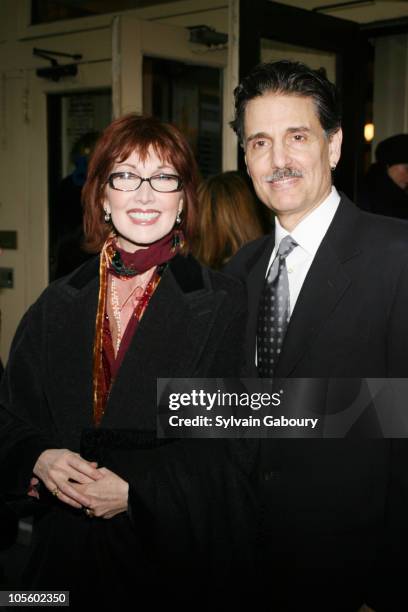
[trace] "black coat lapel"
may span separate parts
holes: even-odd
[[[161,280],[138,327],[126,354],[111,393],[101,425],[105,427],[125,427],[129,424],[135,425],[135,411],[137,415],[137,426],[143,429],[150,429],[154,426],[155,412],[151,407],[156,397],[150,397],[155,388],[151,380],[160,377],[194,377],[196,365],[205,346],[208,335],[222,299],[221,293],[216,294],[211,288],[205,272],[194,259],[177,256],[165,271]]]
[[[155,425],[155,386],[152,380],[158,377],[193,377],[219,308],[224,298],[223,291],[214,292],[208,274],[193,258],[177,256],[170,263],[163,276],[135,333],[112,388],[101,424],[101,428],[128,428],[152,429]],[[57,407],[53,415],[57,430],[64,432],[64,443],[76,450],[82,429],[92,427],[93,389],[93,349],[99,288],[99,257],[86,264],[55,291],[55,297],[50,304],[49,313],[51,320],[48,342],[50,363],[52,397],[49,404]],[[63,382],[64,394],[59,393]]]
[[[56,290],[50,293],[49,304],[47,316],[50,320],[46,328],[50,330],[48,339],[49,373],[49,389],[53,397],[49,398],[49,405],[54,411],[53,416],[58,430],[64,433],[66,446],[75,450],[79,439],[79,435],[83,428],[92,426],[92,398],[93,392],[92,381],[94,336],[99,287],[98,277],[99,265],[99,256],[85,264],[76,272],[57,290],[59,280],[56,284]]]
[[[289,324],[281,355],[276,371],[276,376],[281,377],[290,376],[296,365],[317,336],[321,327],[346,292],[351,282],[343,264],[360,253],[357,237],[360,214],[357,208],[343,195],[341,201],[332,222],[317,252],[303,285]]]

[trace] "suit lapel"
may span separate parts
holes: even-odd
[[[344,263],[350,259],[359,255],[360,251],[357,239],[360,216],[357,208],[343,195],[335,216],[317,252],[303,285],[291,318],[283,346],[281,356],[276,369],[276,377],[283,377],[290,376],[297,364],[314,341],[325,322],[350,286],[351,281],[345,269]]]
[[[313,342],[321,327],[349,286],[350,280],[344,272],[341,264],[333,251],[328,247],[319,250],[306,278],[291,318],[284,341],[281,355],[276,370],[276,376],[281,377],[289,376],[308,348]]]

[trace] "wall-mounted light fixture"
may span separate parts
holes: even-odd
[[[62,78],[70,76],[76,76],[78,71],[77,64],[59,64],[53,56],[57,56],[68,57],[77,61],[83,58],[81,54],[70,54],[48,50],[33,48],[33,56],[41,57],[51,62],[51,66],[37,69],[36,74],[41,78],[45,78],[57,82]]]
[[[211,28],[205,25],[194,26],[188,27],[190,34],[190,42],[195,43],[201,44],[205,45],[209,47],[214,46],[226,45],[228,41],[228,34],[224,33],[218,32],[213,28]]]

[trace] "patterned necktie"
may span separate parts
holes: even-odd
[[[281,241],[275,258],[269,270],[265,283],[260,302],[258,314],[257,345],[257,353],[258,371],[260,377],[272,377],[280,354],[290,315],[290,300],[288,276],[286,265],[286,258],[298,244],[293,239],[289,234]]]

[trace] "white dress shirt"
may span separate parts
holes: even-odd
[[[286,258],[286,263],[288,275],[290,302],[290,316],[294,308],[303,284],[317,251],[330,225],[337,210],[340,201],[340,197],[336,189],[332,187],[331,192],[327,198],[321,204],[302,220],[299,223],[290,233],[282,227],[277,217],[275,220],[275,246],[269,262],[265,277],[266,277],[274,259],[281,240],[286,236],[290,234],[298,245],[293,250]]]

